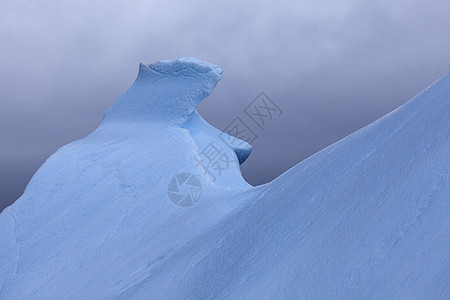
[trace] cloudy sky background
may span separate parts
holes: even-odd
[[[300,161],[382,116],[405,102],[450,70],[450,3],[446,0],[414,1],[362,1],[199,1],[75,1],[9,0],[1,3],[0,24],[0,211],[20,196],[29,180],[45,159],[63,145],[85,136],[97,127],[105,110],[134,82],[139,62],[149,63],[163,59],[191,56],[217,64],[224,70],[223,78],[212,95],[200,105],[199,112],[210,123],[220,129],[225,128],[259,92],[264,91],[285,111],[282,117],[269,123],[265,134],[255,126],[259,138],[254,145],[254,152],[242,167],[245,178],[252,184],[260,184],[271,180]]]

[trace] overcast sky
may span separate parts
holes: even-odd
[[[192,56],[217,64],[224,70],[223,77],[213,93],[199,107],[200,114],[215,127],[223,129],[237,116],[245,116],[243,109],[263,90],[285,113],[268,124],[265,132],[253,127],[259,137],[254,144],[254,151],[242,168],[245,178],[254,185],[269,181],[302,160],[398,107],[450,70],[450,2],[446,0],[416,1],[334,1],[159,1],[76,1],[6,0],[1,3],[0,18],[0,211],[20,196],[32,175],[52,153],[65,144],[85,136],[97,127],[105,110],[134,82],[139,62],[149,63],[164,59]]]

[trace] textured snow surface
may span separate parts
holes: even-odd
[[[250,154],[251,146],[243,142],[231,147],[218,137],[220,132],[205,122],[195,111],[197,104],[212,92],[222,73],[219,67],[193,58],[185,58],[141,66],[135,84],[107,111],[100,127],[87,137],[63,147],[48,159],[31,180],[23,196],[0,214],[0,299],[86,299],[109,298],[139,299],[228,298],[264,299],[269,298],[298,299],[305,298],[450,299],[450,73],[445,76],[400,108],[300,163],[269,184],[253,188],[243,180],[239,168],[239,159],[244,160]],[[202,184],[202,195],[193,207],[179,207],[170,202],[167,192],[168,184],[175,175],[184,172],[194,174]],[[199,152],[213,141],[232,159],[228,168],[214,181],[198,166]]]

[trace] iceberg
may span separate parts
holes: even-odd
[[[49,158],[32,178],[23,195],[0,214],[0,299],[70,299],[125,298],[129,299],[238,298],[250,299],[397,298],[450,298],[450,72],[398,109],[305,160],[268,184],[252,187],[242,177],[239,166],[250,155],[252,148],[247,142],[228,135],[209,125],[196,111],[197,105],[212,92],[223,74],[218,66],[191,57],[140,65],[136,81],[107,111],[99,127],[87,137],[64,146]],[[208,158],[214,154],[227,168],[212,166]]]

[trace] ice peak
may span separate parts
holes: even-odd
[[[111,120],[131,120],[158,121],[172,123],[179,125],[183,124],[192,114],[199,103],[213,91],[218,82],[221,78],[222,70],[216,65],[190,57],[184,57],[177,59],[161,61],[147,65],[140,62],[138,75],[135,82],[126,93],[121,96],[106,113],[105,120],[107,122]]]
[[[149,64],[139,63],[139,70],[137,80],[171,76],[195,76],[202,75],[214,77],[218,81],[221,79],[222,69],[216,65],[203,61],[201,61],[193,57],[184,57],[177,59],[159,61],[155,63]]]

